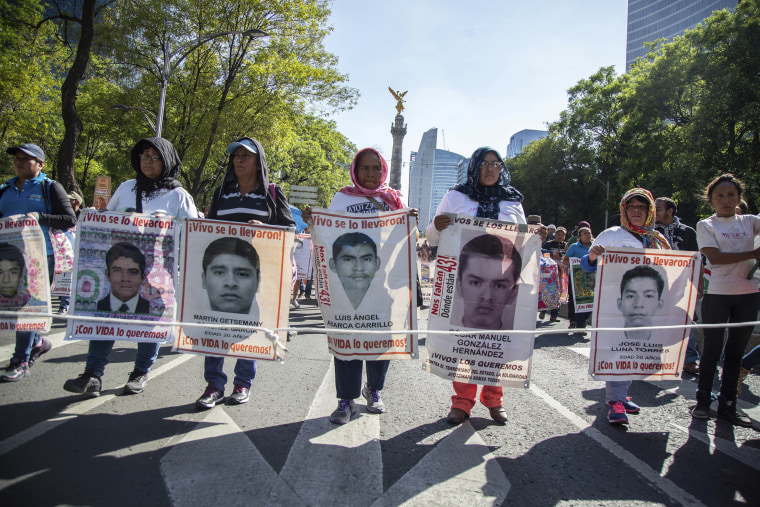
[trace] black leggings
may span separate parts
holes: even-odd
[[[728,295],[706,294],[703,299],[701,307],[702,323],[706,324],[747,322],[756,320],[760,301],[758,293],[737,295]],[[737,385],[742,357],[751,336],[753,330],[752,326],[729,328],[725,348],[725,354],[721,379],[720,394],[729,401],[735,401],[737,394]],[[712,389],[713,381],[719,358],[723,349],[724,328],[705,328],[703,354],[700,362],[698,388],[700,392],[709,393]]]

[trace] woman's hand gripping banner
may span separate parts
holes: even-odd
[[[541,248],[538,226],[520,225],[462,215],[452,215],[454,222],[441,233],[433,285],[429,324],[429,329],[452,331],[449,335],[428,335],[423,366],[425,370],[448,380],[475,384],[514,387],[527,387],[530,376],[534,334],[510,334],[511,330],[535,330],[539,280],[539,255]],[[481,334],[472,332],[488,329],[492,332]]]
[[[328,348],[333,355],[344,360],[410,359],[418,356],[417,336],[413,334],[364,333],[368,331],[416,329],[416,255],[415,250],[416,226],[408,215],[408,208],[369,215],[348,213],[314,208],[312,231],[318,297],[328,334]],[[348,329],[351,333],[334,333],[330,329]]]

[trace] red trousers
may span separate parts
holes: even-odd
[[[454,381],[453,387],[456,394],[452,396],[452,402],[451,409],[459,408],[469,415],[475,403],[478,385],[474,384],[461,383]],[[482,386],[480,398],[481,402],[488,408],[498,407],[502,406],[503,394],[503,388],[499,386]]]

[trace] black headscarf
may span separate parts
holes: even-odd
[[[458,191],[478,202],[477,217],[492,219],[499,219],[499,202],[504,201],[522,202],[524,198],[520,192],[510,185],[511,177],[503,163],[500,171],[498,181],[492,186],[483,186],[479,185],[480,165],[487,153],[492,152],[496,154],[500,161],[503,160],[498,151],[489,147],[480,147],[473,153],[469,161],[467,172],[467,183],[455,186],[454,190]]]
[[[181,162],[176,150],[171,142],[161,137],[152,137],[139,140],[133,148],[131,152],[131,162],[136,174],[136,212],[142,212],[142,202],[143,196],[148,197],[160,189],[172,189],[181,187],[181,183],[175,178],[181,167]],[[158,179],[154,180],[147,177],[142,173],[139,156],[146,149],[151,147],[155,148],[161,156],[163,161],[163,169]]]

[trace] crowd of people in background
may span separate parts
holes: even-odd
[[[748,213],[743,182],[726,173],[713,180],[705,190],[705,198],[715,213],[696,224],[696,229],[682,223],[677,214],[677,203],[669,197],[654,198],[646,188],[632,188],[620,199],[620,225],[607,228],[595,237],[586,216],[576,223],[568,240],[566,227],[552,224],[540,228],[543,252],[562,269],[569,269],[571,259],[579,259],[583,271],[594,274],[600,258],[608,247],[650,248],[702,252],[703,266],[697,306],[702,323],[755,322],[760,302],[757,283],[751,276],[760,252],[754,241],[760,234],[760,217]],[[208,207],[206,219],[292,227],[302,220],[304,228],[311,222],[311,210],[293,210],[281,186],[270,183],[264,148],[257,140],[245,136],[227,146],[227,170]],[[445,194],[417,252],[424,260],[432,257],[442,231],[452,224],[451,213],[521,224],[541,222],[540,217],[524,214],[522,194],[510,184],[510,176],[498,151],[484,146],[471,154],[466,181]],[[699,377],[697,404],[690,413],[697,419],[709,418],[714,376],[722,355],[722,365],[717,414],[736,425],[751,426],[751,419],[735,405],[743,380],[760,361],[760,345],[745,354],[753,327],[705,328],[702,358],[697,349],[696,333],[691,329],[683,371]],[[45,155],[40,147],[29,143],[6,149],[13,158],[14,176],[0,188],[0,216],[23,215],[34,216],[45,233],[50,280],[54,261],[48,229],[72,230],[86,201],[76,192],[66,193],[62,186],[44,175]],[[182,164],[173,144],[161,137],[138,140],[131,152],[131,164],[136,177],[120,184],[105,210],[154,214],[193,218],[201,217],[191,196],[176,179]],[[400,193],[387,185],[388,164],[376,149],[366,148],[357,152],[350,167],[351,183],[333,196],[329,210],[370,213],[406,208]],[[383,414],[387,409],[381,395],[390,361],[346,361],[334,357],[337,407],[329,418],[335,424],[346,424],[358,415],[354,400],[363,396],[369,413]],[[106,256],[106,274],[114,288],[103,304],[139,313],[140,295],[128,289],[145,278],[145,257],[117,243]],[[64,382],[64,390],[98,397],[114,340],[91,340],[82,375]],[[3,382],[18,382],[53,345],[37,332],[17,332],[14,354],[0,376]],[[223,370],[224,358],[207,356],[204,365],[205,390],[195,403],[199,409],[209,409],[224,400],[227,378]],[[642,410],[627,394],[631,381],[607,381],[606,386],[607,420],[613,424],[628,424],[628,415]],[[144,392],[150,370],[158,355],[159,343],[139,343],[133,370],[123,388],[125,395]],[[471,416],[477,397],[477,384],[455,382],[447,421],[455,426]],[[247,403],[256,371],[255,360],[237,359],[230,404]],[[508,420],[501,386],[482,386],[479,398],[493,420],[502,424]],[[575,312],[574,289],[571,283],[568,295],[568,326],[576,336],[583,336],[591,311]],[[312,281],[294,279],[290,304],[297,309],[299,296],[311,299]],[[0,273],[23,271],[22,262],[10,255],[0,261]],[[62,296],[57,314],[68,313],[70,298]],[[560,308],[549,309],[549,324],[559,322]],[[10,290],[0,290],[0,297],[11,298]],[[418,210],[410,209],[409,215],[416,218]],[[487,324],[495,329],[504,324]]]

